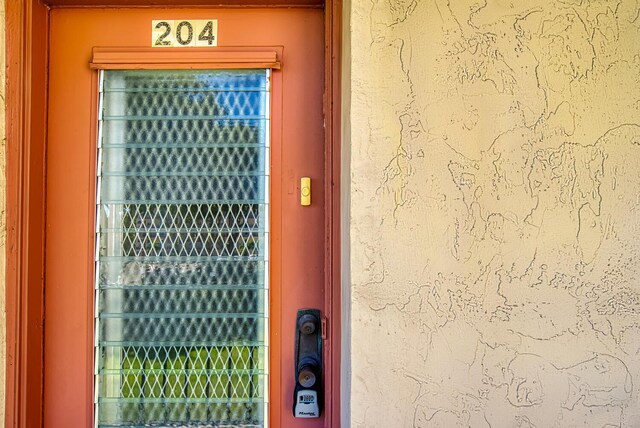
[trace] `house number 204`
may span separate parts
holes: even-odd
[[[152,47],[188,47],[217,46],[217,20],[152,20]]]

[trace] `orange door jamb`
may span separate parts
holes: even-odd
[[[7,326],[6,371],[7,372],[5,427],[41,427],[43,403],[43,333],[45,326],[43,307],[44,284],[45,174],[48,41],[49,6],[112,6],[133,3],[120,0],[12,0],[6,3],[5,19],[7,68],[6,73],[6,194],[7,206],[6,283]],[[253,0],[227,0],[220,2],[229,6],[323,7],[325,12],[325,93],[324,100],[325,122],[325,303],[327,323],[325,349],[325,389],[330,400],[325,403],[325,420],[328,427],[340,426],[340,212],[340,56],[342,0],[293,0],[275,1]],[[137,0],[136,5],[207,5],[208,0]]]

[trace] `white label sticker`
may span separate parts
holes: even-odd
[[[297,392],[297,399],[295,405],[294,412],[294,416],[298,418],[316,418],[320,416],[320,411],[317,396],[317,392],[312,390],[301,390]]]
[[[217,20],[152,20],[152,47],[196,47],[217,46],[217,36],[218,24]]]

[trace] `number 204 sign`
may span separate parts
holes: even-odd
[[[194,47],[217,46],[217,29],[218,25],[217,20],[152,20],[152,47]]]

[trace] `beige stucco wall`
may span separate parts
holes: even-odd
[[[350,125],[344,144],[350,144],[350,295],[350,396],[346,401],[352,427],[501,427],[640,426],[640,47],[640,3],[635,0],[351,0]]]

